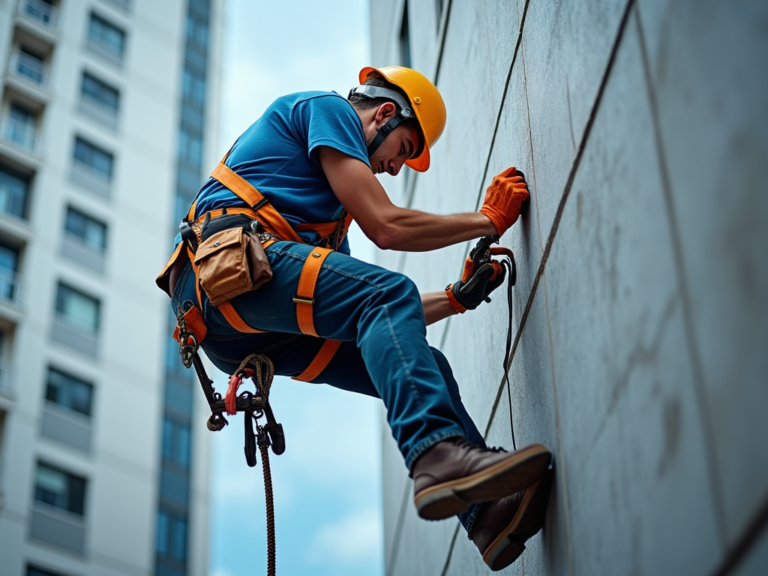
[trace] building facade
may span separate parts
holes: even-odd
[[[180,205],[187,202],[203,179],[202,166],[214,164],[223,0],[152,2],[145,0],[8,0],[0,2],[0,55],[2,95],[0,102],[0,573],[11,576],[194,575],[207,573],[209,464],[204,408],[196,404],[197,390],[190,374],[181,372],[169,335],[168,299],[153,284],[170,248]]]
[[[507,327],[507,299],[500,289],[491,303],[428,328],[429,340],[450,359],[466,406],[490,445],[512,447],[540,441],[553,449],[556,475],[544,529],[505,573],[525,575],[758,575],[768,573],[768,418],[768,302],[767,229],[762,221],[768,210],[761,169],[768,154],[768,42],[764,33],[768,4],[757,1],[590,0],[579,2],[467,0],[378,0],[370,2],[373,65],[410,64],[436,82],[449,110],[446,132],[433,150],[430,171],[383,181],[395,203],[434,213],[477,211],[492,177],[512,164],[524,170],[532,196],[519,221],[501,242],[515,251],[519,273],[514,291],[510,384],[502,379]],[[382,431],[386,574],[392,576],[489,574],[476,550],[456,521],[424,522],[417,517],[412,501],[412,485],[387,429]],[[457,278],[472,242],[427,254],[380,253],[380,264],[411,276],[423,292],[438,290]]]

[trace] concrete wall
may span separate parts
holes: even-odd
[[[401,62],[397,39],[405,5],[409,16],[413,67],[435,80],[448,107],[448,124],[428,173],[382,180],[396,203],[436,214],[476,210],[492,177],[511,164],[526,171],[532,200],[502,244],[514,250],[518,265],[509,387],[501,381],[508,307],[501,293],[488,305],[430,328],[429,340],[448,354],[468,410],[491,444],[512,448],[512,427],[518,446],[534,441],[547,444],[555,454],[556,476],[544,530],[530,541],[524,555],[504,573],[560,575],[767,574],[768,570],[768,305],[767,227],[768,199],[760,172],[768,156],[768,4],[759,1],[645,0],[531,1],[445,0],[442,14],[434,0],[371,2],[374,66]],[[489,571],[455,519],[430,524],[417,518],[412,502],[412,486],[388,430],[382,430],[384,453],[385,558],[387,575],[484,574]],[[429,254],[380,253],[380,263],[411,276],[423,291],[439,290],[459,275],[469,243]]]

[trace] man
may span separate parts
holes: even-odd
[[[351,258],[346,233],[351,216],[378,248],[423,252],[481,237],[503,233],[516,221],[528,191],[523,177],[512,167],[493,179],[480,212],[440,216],[397,207],[391,202],[374,174],[397,175],[404,164],[420,172],[430,168],[430,150],[443,132],[446,115],[443,101],[435,86],[419,73],[403,67],[364,68],[348,100],[334,93],[308,92],[278,98],[240,138],[198,194],[187,219],[203,226],[239,211],[260,221],[271,234],[262,236],[273,277],[261,286],[214,307],[198,279],[198,269],[182,256],[164,271],[174,310],[180,315],[196,302],[207,328],[201,346],[215,366],[232,375],[250,353],[264,354],[273,361],[276,373],[381,398],[387,409],[387,421],[414,481],[414,500],[421,517],[435,520],[457,515],[489,565],[495,571],[513,562],[522,552],[525,540],[541,529],[546,505],[551,454],[538,443],[510,453],[488,448],[462,403],[446,357],[427,344],[425,326],[478,305],[501,280],[468,268],[464,279],[441,291],[420,296],[408,277]],[[471,283],[476,289],[462,292],[460,286]]]

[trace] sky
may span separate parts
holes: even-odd
[[[383,575],[380,450],[382,414],[379,401],[326,387],[277,377],[269,397],[278,422],[284,424],[287,452],[270,458],[274,487],[278,573],[282,576]],[[219,143],[220,156],[277,96],[304,90],[334,90],[343,95],[356,84],[359,70],[370,63],[368,0],[283,0],[279,2],[256,0],[226,0]],[[241,417],[230,419],[230,427],[212,435],[212,479],[210,576],[236,576],[266,573],[266,524],[261,462],[254,468],[247,467],[243,453],[243,426]],[[373,260],[373,247],[354,225],[350,237],[354,256],[369,261]],[[226,390],[225,376],[217,375],[216,389]]]

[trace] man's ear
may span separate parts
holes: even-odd
[[[390,120],[395,117],[396,113],[396,107],[394,103],[390,102],[386,102],[377,109],[374,119],[376,123],[377,128],[385,124]]]

